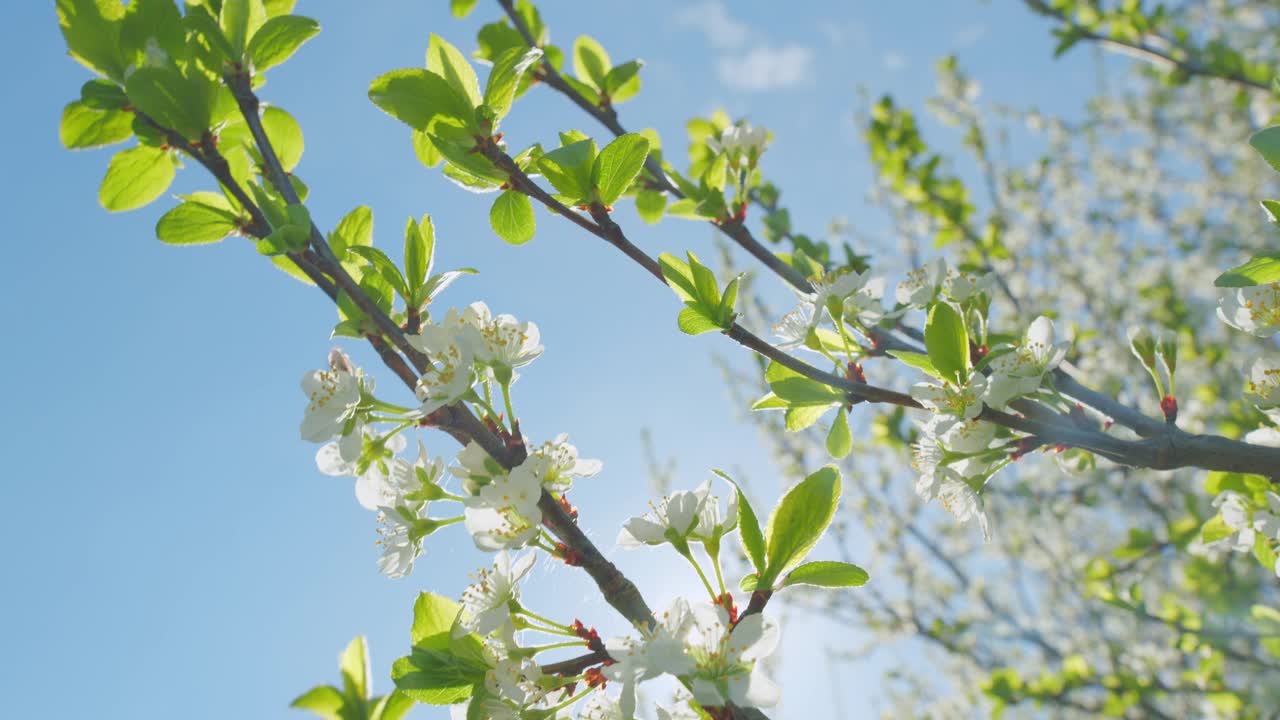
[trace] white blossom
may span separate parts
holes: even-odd
[[[694,621],[687,600],[678,597],[655,618],[657,624],[651,629],[640,628],[640,638],[629,637],[613,638],[604,643],[615,663],[603,669],[604,676],[621,684],[621,708],[628,718],[636,711],[636,686],[641,682],[666,674],[685,675],[693,671],[695,665],[691,656],[687,653],[684,640]]]
[[[703,716],[700,712],[692,707],[693,696],[682,687],[677,689],[673,699],[674,705],[671,709],[661,705],[655,705],[657,720],[702,720]]]
[[[700,605],[694,608],[694,628],[687,640],[688,651],[696,666],[691,675],[693,696],[703,706],[721,707],[730,702],[740,707],[773,707],[780,698],[780,689],[766,674],[758,661],[774,652],[779,640],[779,632],[776,623],[759,613],[747,616],[733,626],[725,609],[718,606]]]
[[[529,454],[543,458],[548,462],[543,479],[544,486],[553,492],[561,493],[569,491],[574,479],[594,476],[602,470],[601,460],[580,458],[576,447],[568,443],[568,435],[563,433],[533,449]]]
[[[935,297],[947,275],[947,268],[944,260],[939,258],[923,267],[910,271],[905,279],[897,288],[895,295],[897,302],[901,304],[916,307],[923,307]]]
[[[403,577],[411,572],[415,561],[422,551],[419,521],[426,520],[426,502],[414,509],[406,506],[381,508],[378,517],[379,524],[378,533],[380,538],[376,543],[382,547],[382,554],[378,561],[380,571],[392,578]]]
[[[1267,284],[1240,288],[1226,288],[1220,292],[1217,314],[1222,321],[1238,329],[1260,337],[1271,335],[1280,329],[1280,281]]]
[[[936,495],[946,510],[962,523],[966,523],[974,518],[978,520],[984,539],[990,540],[991,532],[983,501],[980,495],[963,476],[947,466],[941,470],[940,481]]]
[[[543,352],[537,325],[531,322],[520,323],[513,315],[504,314],[494,317],[485,303],[476,301],[463,311],[462,320],[475,330],[479,340],[475,345],[475,359],[479,362],[499,370],[506,371],[529,364]]]
[[[798,309],[783,316],[778,324],[773,327],[774,334],[782,341],[777,346],[784,350],[790,350],[807,347],[808,336],[817,324],[814,305],[808,302],[802,302]]]
[[[545,474],[547,462],[545,458],[531,456],[508,473],[494,476],[490,483],[478,489],[478,493],[465,500],[464,522],[478,548],[489,551],[522,547],[535,537],[539,531],[543,515],[537,505],[542,493],[542,478]]]
[[[362,398],[360,378],[354,372],[344,354],[336,350],[330,353],[330,369],[312,371],[303,376],[301,387],[309,400],[300,429],[302,439],[312,442],[322,442],[341,435],[346,424],[355,417]]]
[[[619,701],[602,692],[595,692],[584,704],[578,715],[579,720],[631,720],[632,716],[624,713]]]
[[[476,581],[465,589],[462,595],[463,618],[455,628],[454,634],[459,636],[471,631],[485,637],[498,632],[500,637],[509,638],[514,634],[515,629],[512,617],[511,604],[519,599],[519,583],[528,573],[534,564],[535,554],[530,551],[513,562],[509,554],[504,551],[498,553],[492,568],[485,568],[480,571]]]
[[[1258,359],[1252,366],[1249,380],[1245,388],[1245,398],[1266,414],[1273,422],[1280,423],[1280,366],[1274,362],[1262,359]]]
[[[739,156],[745,154],[752,164],[758,159],[766,147],[769,141],[767,128],[759,127],[753,127],[745,122],[725,128],[717,137],[709,137],[706,142],[711,151],[716,154],[725,153],[729,154],[731,160],[735,165]]]
[[[954,269],[947,272],[943,285],[944,292],[953,300],[958,303],[963,303],[972,298],[983,296],[990,297],[996,284],[994,272],[988,272],[980,274],[962,272]]]
[[[1052,320],[1040,315],[1030,326],[1026,332],[1024,340],[1016,349],[993,359],[990,365],[992,373],[988,383],[985,400],[992,407],[1001,408],[1013,399],[1033,392],[1039,388],[1046,373],[1056,368],[1064,358],[1069,344],[1065,342],[1055,342],[1055,333]]]
[[[984,394],[987,386],[987,379],[980,374],[975,373],[964,386],[957,387],[947,384],[918,383],[910,388],[910,395],[928,409],[947,414],[966,420],[974,419],[982,411]]]
[[[699,519],[702,507],[709,494],[711,480],[707,480],[694,491],[678,491],[662,499],[656,504],[650,503],[651,511],[641,516],[635,516],[626,521],[617,539],[618,544],[624,547],[638,547],[642,545],[658,545],[670,541],[666,533],[671,532],[677,540],[685,540],[694,529]]]
[[[422,404],[418,412],[425,415],[457,401],[470,390],[477,380],[475,368],[475,346],[480,342],[476,339],[474,328],[461,322],[456,310],[450,309],[443,324],[439,325],[432,324],[424,325],[418,334],[405,336],[410,344],[427,355],[431,365],[419,378],[416,388],[416,395]]]

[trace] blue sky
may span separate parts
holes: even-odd
[[[10,468],[0,483],[0,547],[3,551],[6,716],[288,718],[287,702],[312,684],[336,681],[336,653],[358,632],[370,637],[379,692],[387,691],[389,663],[407,649],[411,601],[422,588],[457,595],[471,572],[487,562],[458,527],[433,537],[413,576],[394,582],[376,573],[373,517],[354,502],[349,480],[324,477],[313,468],[314,447],[298,439],[301,374],[324,363],[334,314],[322,296],[277,272],[241,240],[190,250],[163,247],[151,230],[169,199],[133,214],[109,215],[94,200],[109,152],[65,152],[57,142],[57,118],[89,75],[64,54],[51,3],[23,2],[10,8],[0,47],[8,73],[6,214],[9,276],[0,288],[8,325],[0,366],[9,388],[0,433]],[[778,482],[751,429],[737,423],[709,354],[730,349],[712,336],[689,338],[675,331],[675,298],[610,248],[541,212],[537,240],[521,248],[506,247],[487,228],[488,198],[466,194],[415,162],[405,130],[366,101],[368,81],[388,69],[421,65],[429,32],[438,32],[469,52],[478,26],[497,17],[496,5],[485,1],[466,22],[451,19],[445,2],[302,3],[297,11],[317,18],[325,30],[262,88],[264,98],[289,110],[303,126],[308,148],[298,172],[311,186],[312,214],[326,227],[360,203],[374,207],[379,245],[396,250],[406,216],[433,213],[439,237],[439,267],[475,266],[482,274],[460,281],[440,302],[462,306],[476,299],[539,324],[547,350],[516,387],[523,429],[538,441],[566,431],[586,456],[602,458],[606,470],[574,492],[589,532],[657,604],[694,584],[669,557],[612,548],[619,522],[644,509],[648,490],[639,433],[650,427],[661,454],[677,456],[682,484],[693,486],[713,467],[743,468],[762,498],[774,498]],[[643,3],[543,3],[553,41],[567,46],[582,32],[597,37],[616,60],[644,57],[644,92],[620,108],[624,125],[659,129],[671,158],[683,158],[684,120],[720,107],[775,131],[765,164],[799,227],[816,234],[837,215],[874,234],[884,221],[861,202],[873,176],[852,122],[858,85],[917,109],[933,89],[932,63],[955,51],[992,100],[1069,113],[1082,104],[1093,76],[1085,52],[1055,63],[1048,29],[1014,2],[689,2],[653,0]],[[817,643],[841,644],[841,633],[804,622],[784,649],[785,717],[808,717],[840,692],[847,708],[861,707],[878,693],[877,667],[853,668],[837,691],[805,660]],[[579,573],[546,565],[536,571],[527,596],[538,610],[568,605],[588,624],[622,629]],[[536,92],[518,105],[505,130],[513,145],[551,141],[558,130],[602,131],[558,97]],[[680,221],[642,227],[626,208],[618,216],[647,251],[710,251],[711,229]],[[182,172],[175,192],[211,186],[195,167]],[[954,135],[925,121],[926,137],[954,148]],[[446,439],[425,435],[433,452],[454,452]],[[357,360],[377,367],[358,346]]]

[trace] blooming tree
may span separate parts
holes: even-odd
[[[1162,143],[1200,121],[1204,137],[1222,137],[1221,121],[1249,129],[1269,112],[1269,44],[1252,42],[1270,20],[1228,19],[1210,36],[1185,30],[1215,16],[1213,4],[1170,10],[1063,0],[1025,3],[1054,23],[1063,51],[1082,41],[1123,48],[1155,64],[1142,99],[1096,111],[1100,133],[1152,127],[1153,146],[1124,147],[1147,174],[1136,184],[1107,137],[1079,139],[1059,121],[1005,108],[992,121],[976,103],[976,87],[951,60],[942,63],[938,114],[963,127],[992,198],[984,219],[966,187],[924,143],[910,113],[886,98],[874,104],[865,128],[882,195],[912,247],[924,237],[961,250],[902,269],[892,253],[862,254],[796,233],[765,170],[771,133],[722,115],[690,121],[687,163],[664,153],[656,132],[627,133],[616,106],[640,92],[640,61],[618,64],[588,35],[560,49],[531,2],[499,0],[471,58],[439,34],[430,36],[425,67],[391,70],[371,81],[368,99],[406,127],[416,156],[465,191],[492,194],[491,229],[516,246],[535,238],[535,205],[620,251],[678,298],[677,328],[690,335],[718,332],[759,366],[735,381],[795,482],[763,513],[731,475],[712,469],[699,487],[670,491],[619,528],[618,546],[661,548],[692,567],[706,592],[656,611],[578,525],[591,519],[567,500],[575,481],[601,471],[561,434],[521,426],[512,388],[544,351],[536,323],[477,304],[442,307],[442,293],[470,271],[435,268],[436,230],[429,216],[407,220],[401,261],[373,245],[371,210],[361,206],[326,233],[312,221],[300,178],[301,130],[288,112],[258,99],[264,77],[320,30],[286,0],[56,0],[70,55],[95,74],[64,112],[60,136],[70,149],[137,141],[110,160],[98,200],[111,212],[139,208],[163,196],[184,157],[209,172],[214,188],[184,196],[157,221],[157,237],[169,244],[201,244],[241,235],[287,274],[322,291],[338,310],[333,336],[370,345],[399,386],[386,387],[339,348],[303,380],[302,439],[316,444],[319,471],[353,478],[357,502],[375,514],[384,574],[404,578],[446,525],[461,524],[478,550],[494,554],[458,601],[425,591],[415,603],[410,653],[392,664],[393,693],[372,698],[367,649],[359,638],[342,655],[343,688],[318,686],[293,703],[325,717],[395,720],[417,703],[447,706],[464,718],[758,718],[784,696],[766,666],[783,630],[773,597],[820,605],[886,634],[909,633],[940,648],[960,682],[951,697],[919,677],[903,703],[936,715],[1041,704],[1069,713],[1172,717],[1195,711],[1260,718],[1278,699],[1262,678],[1277,665],[1280,481],[1280,260],[1270,239],[1245,246],[1221,238],[1273,237],[1245,214],[1258,184],[1217,170],[1247,165],[1243,143],[1200,143],[1189,151],[1215,176],[1196,188],[1212,198],[1163,198],[1179,169],[1159,158]],[[772,313],[744,273],[718,273],[693,254],[649,256],[611,215],[625,197],[650,224],[668,217],[708,224],[796,294],[796,307]],[[520,588],[536,562],[580,567],[633,631],[604,639],[570,607],[528,608]],[[523,143],[500,132],[517,100],[530,91],[558,93],[604,132],[564,129],[555,148]],[[997,164],[987,142],[993,124],[1018,120],[1046,129],[1052,157],[1026,169]],[[1160,280],[1147,286],[1088,272],[1053,272],[1083,246],[1123,267],[1158,268]],[[908,583],[901,598],[870,581],[843,541],[857,529]],[[405,439],[411,428],[436,428],[459,442],[455,458],[432,457]],[[984,555],[1008,561],[1017,599],[982,583]],[[679,689],[669,703],[641,708],[639,686],[665,676]],[[1280,169],[1280,128],[1260,129],[1249,142]],[[1123,644],[1147,623],[1174,641]],[[834,536],[840,559],[810,557],[823,536]],[[922,508],[936,500],[955,520],[925,521]],[[452,0],[455,15],[473,12],[476,0]],[[1171,238],[1186,239],[1175,254],[1154,252]],[[1254,561],[1242,575],[1231,569],[1246,552]],[[859,488],[837,514],[846,481]]]

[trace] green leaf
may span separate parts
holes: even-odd
[[[281,164],[286,172],[290,172],[296,167],[302,156],[305,146],[302,132],[298,123],[289,113],[275,106],[269,106],[262,113],[262,124]]]
[[[780,409],[789,407],[790,403],[771,392],[765,395],[758,400],[751,406],[750,410]]]
[[[176,173],[174,161],[166,150],[141,145],[118,153],[112,159],[99,191],[99,201],[104,208],[113,212],[131,210],[147,205],[165,192],[172,182]]]
[[[1215,281],[1215,287],[1244,287],[1272,283],[1280,280],[1280,253],[1267,253],[1254,257],[1249,261],[1220,275]]]
[[[358,246],[371,246],[373,242],[373,233],[374,227],[372,210],[367,206],[359,206],[347,214],[328,235],[328,241],[334,254],[349,271],[353,271],[358,264],[354,258],[349,256],[349,249]]]
[[[462,18],[467,16],[474,8],[479,0],[451,0],[451,11],[454,17]]]
[[[823,404],[819,405],[796,405],[788,407],[784,414],[785,429],[789,432],[796,432],[808,428],[814,424],[828,411],[836,405],[833,404]]]
[[[772,587],[773,581],[802,560],[820,539],[833,518],[841,493],[841,478],[839,470],[833,465],[828,465],[807,477],[788,491],[771,514],[765,531],[767,542],[767,569],[761,574],[761,586]]]
[[[602,149],[594,162],[592,170],[592,183],[596,189],[601,203],[607,207],[612,206],[627,189],[642,169],[649,150],[649,141],[637,133],[629,133],[618,137]]]
[[[443,650],[448,648],[451,630],[461,609],[457,603],[450,599],[436,594],[423,592],[419,594],[414,607],[414,617],[411,633],[412,646],[430,649]]]
[[[412,141],[415,155],[424,166],[431,167],[436,167],[444,158],[435,147],[428,133],[424,131],[414,129],[412,135]]]
[[[474,109],[482,103],[478,79],[472,66],[465,56],[458,49],[438,35],[431,33],[427,53],[427,69],[445,79],[452,88],[469,102],[469,109]]]
[[[911,351],[889,350],[888,354],[900,360],[906,364],[922,371],[935,378],[942,379],[942,375],[934,366],[928,355]]]
[[[219,20],[219,25],[233,51],[233,60],[242,61],[246,58],[246,51],[251,40],[259,28],[263,26],[267,18],[266,11],[262,0],[223,0]]]
[[[759,586],[759,576],[753,573],[744,576],[740,581],[739,586],[741,591],[748,592],[755,591]]]
[[[1264,199],[1259,201],[1267,215],[1270,222],[1275,223],[1280,223],[1280,201]]]
[[[738,522],[740,537],[740,541],[744,551],[757,571],[763,571],[766,563],[765,544],[763,533],[760,527],[759,521],[747,497],[737,482],[721,470],[713,469],[712,472],[728,482],[734,487],[737,494]]]
[[[264,5],[268,19],[281,15],[292,13],[297,0],[264,0]]]
[[[394,291],[407,300],[409,296],[409,289],[404,278],[399,269],[391,259],[382,251],[374,247],[357,245],[349,248],[348,252],[358,256],[368,261],[376,272],[387,282]]]
[[[458,703],[472,696],[475,686],[483,683],[486,667],[467,662],[449,653],[415,646],[411,655],[396,660],[392,669],[392,677],[398,689],[409,697],[419,702],[434,705],[446,705]]]
[[[517,88],[526,71],[537,64],[543,53],[539,48],[526,49],[520,46],[506,51],[495,60],[485,88],[483,101],[494,113],[496,120],[504,117],[508,112],[513,102]]]
[[[702,264],[690,250],[686,253],[696,292],[696,300],[704,305],[709,309],[713,310],[719,306],[721,297],[715,275],[709,268]]]
[[[261,72],[287,61],[308,40],[318,34],[320,27],[318,22],[310,18],[294,15],[282,15],[268,19],[254,35],[248,47],[249,57],[256,71]]]
[[[474,127],[473,106],[440,76],[423,69],[404,69],[389,72],[375,79],[370,85],[369,94],[370,100],[386,113],[418,130],[427,131],[431,129],[432,121],[443,117],[457,127],[466,128]]]
[[[714,319],[705,314],[703,310],[693,307],[686,307],[679,312],[678,319],[678,328],[687,335],[697,335],[721,329]]]
[[[164,214],[157,223],[156,230],[157,237],[164,243],[179,245],[207,244],[220,241],[237,230],[237,216],[227,201],[219,194],[202,192],[191,195],[181,204]]]
[[[411,289],[415,290],[421,287],[425,281],[428,273],[431,253],[422,228],[414,218],[410,217],[406,225],[404,246],[405,268],[406,281]],[[424,219],[430,228],[430,217],[426,215]]]
[[[860,567],[849,563],[830,561],[819,561],[802,564],[791,571],[783,581],[781,587],[803,584],[829,588],[862,586],[870,579],[868,573]]]
[[[169,68],[144,67],[136,70],[130,75],[125,85],[126,92],[131,103],[161,126],[172,129],[189,139],[198,139],[209,127],[212,113],[210,88],[203,76],[185,77],[175,69]]]
[[[584,35],[577,38],[574,44],[573,61],[574,72],[578,80],[589,85],[596,91],[604,90],[606,86],[606,76],[611,68],[611,62],[606,52],[600,44],[592,38]]]
[[[644,222],[652,224],[660,221],[667,203],[667,198],[666,194],[658,191],[642,190],[637,195],[635,200],[637,213]]]
[[[852,451],[852,436],[848,421],[847,413],[842,409],[837,412],[836,418],[826,438],[826,446],[829,453],[834,459],[843,459]]]
[[[340,657],[340,667],[344,681],[345,694],[354,701],[363,701],[369,698],[372,679],[370,672],[367,643],[363,636],[357,636],[349,644]]]
[[[687,302],[697,302],[698,294],[691,269],[688,264],[671,254],[663,252],[658,257],[661,272],[667,283],[681,300]]]
[[[1280,170],[1280,126],[1274,126],[1263,129],[1250,137],[1249,142],[1274,169]]]
[[[57,0],[56,8],[60,26],[69,51],[72,57],[89,69],[119,82],[123,82],[123,72],[125,64],[120,48],[119,36],[125,8],[118,0]]]
[[[924,331],[925,343],[930,361],[941,377],[957,384],[962,384],[967,381],[970,367],[969,345],[964,318],[954,307],[944,302],[937,302],[930,310]]]
[[[801,375],[797,372],[772,360],[765,373],[765,378],[774,394],[794,405],[818,405],[825,408],[844,401],[844,395],[841,391]]]
[[[530,199],[522,193],[510,189],[500,194],[491,208],[490,217],[491,226],[497,235],[505,241],[514,245],[521,245],[532,239],[535,233],[535,219]]]
[[[561,147],[545,153],[538,159],[537,164],[540,171],[559,193],[576,200],[587,198],[591,195],[593,167],[596,156],[596,146],[593,140],[587,139],[568,143]]]
[[[100,147],[118,143],[128,139],[133,134],[132,129],[133,116],[129,113],[117,110],[104,110],[91,107],[80,100],[67,105],[64,109],[59,130],[59,137],[64,146],[70,149],[79,149]]]
[[[397,689],[380,699],[371,713],[369,720],[400,720],[416,704],[414,700]]]
[[[80,101],[87,107],[99,110],[123,110],[128,104],[128,99],[122,88],[114,82],[101,79],[92,79],[82,85]]]
[[[344,720],[346,715],[343,711],[346,705],[346,700],[338,689],[329,685],[314,687],[291,702],[290,707],[295,709],[306,710],[326,720]]]
[[[644,62],[637,60],[632,60],[612,68],[606,75],[603,89],[612,104],[623,102],[636,95],[640,89],[640,79],[638,73]]]

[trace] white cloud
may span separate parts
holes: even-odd
[[[746,91],[761,91],[792,87],[809,82],[813,75],[814,52],[809,47],[792,44],[777,48],[759,46],[739,55],[725,55],[718,60],[717,67],[719,78],[727,86]]]
[[[719,49],[731,49],[743,46],[750,36],[750,28],[730,15],[727,7],[722,0],[702,0],[687,5],[673,15],[672,19],[677,27],[693,29],[703,33],[712,47]]]

